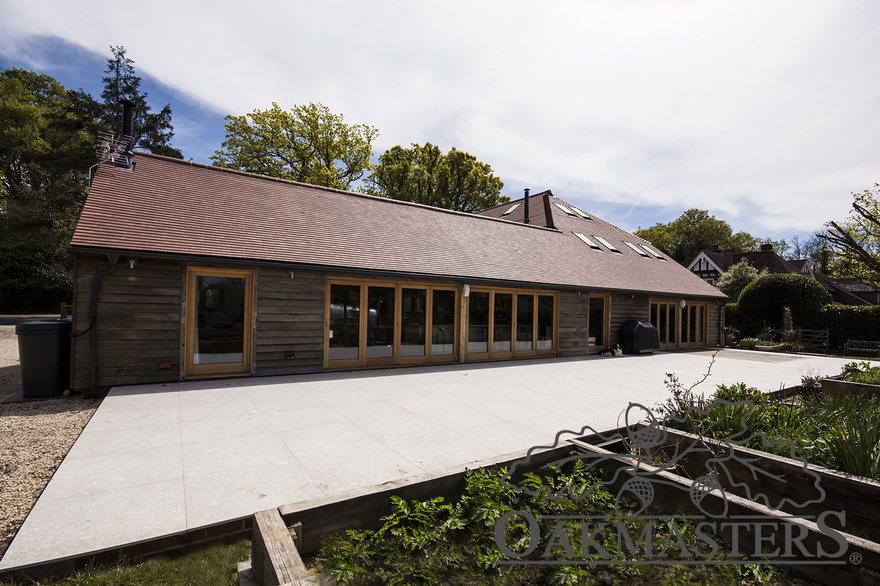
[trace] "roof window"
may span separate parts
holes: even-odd
[[[645,251],[639,248],[635,245],[634,244],[624,240],[624,244],[637,253],[643,257],[648,258],[649,254]]]
[[[601,250],[598,244],[597,244],[589,238],[582,234],[575,232],[574,231],[574,235],[590,247],[596,250]]]
[[[577,215],[584,219],[592,221],[592,218],[577,208],[571,206],[571,210]]]
[[[572,210],[565,206],[556,202],[553,204],[557,206],[557,207],[568,215],[571,216],[575,216],[574,212]]]
[[[652,255],[657,259],[665,262],[666,260],[661,254],[649,247],[644,244],[640,246]]]
[[[508,215],[518,208],[521,204],[522,203],[516,203],[510,207],[501,214],[501,218]]]
[[[611,251],[613,252],[620,253],[620,250],[618,249],[613,245],[605,239],[599,236],[594,236],[594,238]]]

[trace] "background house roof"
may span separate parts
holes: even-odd
[[[572,210],[571,216],[553,204],[552,216],[558,229],[548,229],[540,204],[542,221],[529,224],[499,218],[504,210],[496,207],[479,216],[260,176],[138,152],[133,170],[104,164],[98,168],[70,246],[74,251],[104,250],[249,262],[331,267],[341,270],[393,273],[460,280],[511,282],[542,286],[641,291],[667,295],[724,298],[723,294],[671,260],[660,260],[640,247],[647,242],[591,215],[589,220],[574,212],[572,206],[554,197],[550,200]],[[598,251],[574,235],[575,231],[595,241],[600,237],[620,251],[614,253],[601,244]],[[629,248],[624,241],[632,242],[644,255]],[[542,199],[532,196],[533,205]]]

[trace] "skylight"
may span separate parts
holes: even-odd
[[[603,245],[611,251],[614,252],[620,253],[619,249],[618,249],[613,245],[602,237],[593,235],[593,236]]]
[[[601,250],[598,244],[594,242],[589,238],[582,234],[575,232],[574,231],[574,235],[586,244],[592,248],[596,250]]]
[[[640,246],[656,258],[660,260],[665,262],[666,259],[659,253],[651,248],[645,245]]]
[[[573,216],[575,215],[573,211],[567,207],[561,204],[554,202],[554,203],[557,207],[568,215]]]
[[[507,216],[511,213],[521,205],[521,203],[516,203],[510,207],[501,214],[501,217]]]
[[[591,218],[586,214],[577,208],[573,207],[570,209],[577,215],[584,219],[592,221],[592,218]]]
[[[628,246],[631,249],[640,255],[646,258],[650,257],[649,256],[648,253],[642,250],[632,243],[628,242],[629,241],[624,241],[624,244]]]

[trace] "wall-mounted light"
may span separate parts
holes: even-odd
[[[292,271],[289,271],[289,277],[290,279],[294,279],[295,275],[294,271],[290,270]]]
[[[470,291],[470,289],[469,284],[464,284],[463,287],[463,296],[465,297],[469,297]]]
[[[137,259],[130,259],[129,258],[128,263],[130,269],[134,269],[137,265]]]
[[[685,308],[687,304],[685,299],[683,299],[680,301],[680,305],[683,310]]]

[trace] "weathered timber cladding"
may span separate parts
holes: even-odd
[[[587,354],[589,296],[586,292],[564,291],[559,293],[559,321],[558,350],[559,356],[574,356]]]
[[[261,268],[258,273],[256,302],[257,320],[255,341],[256,347],[256,375],[274,375],[323,371],[325,292],[324,274],[300,270],[295,271],[292,279],[288,270],[268,268]],[[289,351],[293,351],[293,359],[286,359],[284,354]]]
[[[617,345],[622,343],[620,332],[622,325],[627,321],[633,319],[647,322],[650,321],[650,305],[648,296],[636,293],[612,293],[610,303],[610,324],[609,341],[612,348]]]
[[[716,346],[720,347],[724,345],[723,326],[721,322],[723,315],[722,309],[723,305],[717,302],[711,301],[708,304],[708,334],[707,341],[709,346]]]
[[[126,257],[121,257],[115,271],[101,278],[98,302],[98,318],[95,326],[97,335],[97,354],[96,387],[101,388],[117,385],[177,381],[179,376],[182,271],[180,262],[140,260],[134,268],[129,268]],[[105,256],[80,255],[77,259],[73,332],[78,335],[89,328],[89,309],[94,272],[107,269],[110,265]],[[89,334],[85,334],[73,340],[72,387],[78,390],[88,389],[90,383],[89,370]],[[170,361],[171,369],[159,369],[162,361]]]

